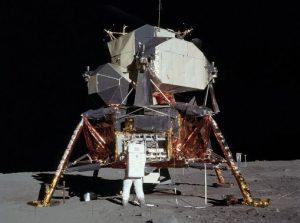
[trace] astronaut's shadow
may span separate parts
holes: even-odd
[[[81,200],[79,201],[84,201],[84,196],[88,191],[92,195],[91,199],[105,199],[109,201],[117,204],[122,205],[121,195],[120,192],[122,191],[123,183],[123,179],[117,179],[113,180],[109,179],[105,179],[98,176],[98,177],[78,175],[65,174],[57,186],[56,191],[52,198],[61,200],[63,197],[62,193],[58,193],[63,189],[63,182],[64,182],[66,194],[67,194],[66,199],[76,196]],[[38,200],[43,200],[46,188],[46,185],[49,186],[53,180],[54,174],[46,173],[41,173],[31,176],[35,179],[41,182],[41,185],[38,197]],[[144,185],[144,190],[145,194],[152,193],[155,186],[150,184],[148,185]],[[131,190],[131,194],[135,194],[134,190],[134,186],[132,184]]]
[[[88,192],[97,196],[97,198],[104,197],[110,197],[119,196],[121,190],[123,185],[123,180],[121,179],[112,180],[99,177],[88,176],[78,175],[73,175],[65,174],[57,186],[56,191],[61,190],[63,186],[63,182],[65,182],[65,190],[70,198],[76,196],[82,201],[84,200],[84,195]],[[54,174],[45,173],[42,173],[31,176],[41,182],[41,188],[39,194],[38,200],[43,199],[43,196],[46,189],[46,185],[50,185],[54,176]],[[55,199],[62,199],[62,196],[60,196],[60,193],[55,193],[53,197]],[[59,196],[56,195],[59,194]],[[95,198],[90,198],[93,199]]]

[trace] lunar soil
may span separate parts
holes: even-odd
[[[271,198],[271,206],[264,208],[259,208],[238,204],[228,206],[223,202],[227,195],[233,195],[238,199],[243,198],[234,178],[229,170],[223,172],[226,182],[234,184],[228,187],[216,187],[217,179],[213,170],[207,170],[207,206],[205,201],[204,170],[191,168],[179,169],[169,169],[172,180],[172,184],[164,185],[144,185],[147,206],[141,207],[132,202],[125,207],[121,206],[121,194],[124,171],[109,168],[100,170],[97,178],[92,178],[93,172],[78,172],[66,174],[60,183],[65,182],[65,194],[61,185],[57,188],[52,200],[52,206],[48,208],[37,208],[26,204],[30,201],[42,198],[45,188],[51,181],[54,172],[36,172],[32,173],[26,172],[6,174],[0,174],[0,223],[39,222],[47,223],[60,222],[69,223],[83,222],[87,223],[102,222],[145,222],[150,223],[207,222],[300,222],[300,160],[291,161],[260,161],[248,162],[246,167],[243,162],[240,168],[242,173],[249,185],[253,198]],[[85,201],[84,196],[89,191],[91,201]],[[132,200],[134,200],[134,191],[132,191]]]

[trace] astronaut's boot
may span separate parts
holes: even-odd
[[[139,200],[139,205],[141,208],[146,206],[146,203],[144,198],[140,199]]]

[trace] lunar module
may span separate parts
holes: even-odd
[[[66,149],[50,186],[46,191],[43,200],[34,202],[37,207],[49,207],[52,196],[59,181],[65,172],[73,168],[80,168],[87,165],[96,169],[105,167],[118,168],[135,168],[128,166],[128,159],[136,163],[141,159],[145,161],[145,169],[151,170],[159,169],[188,167],[196,163],[208,163],[213,165],[220,185],[225,183],[219,164],[227,165],[235,178],[242,194],[244,204],[257,207],[264,207],[269,205],[269,199],[254,199],[243,176],[236,165],[231,152],[222,133],[213,117],[219,110],[215,96],[213,86],[218,71],[213,62],[209,62],[195,42],[185,40],[185,36],[193,30],[187,30],[179,32],[149,25],[145,25],[127,34],[124,26],[123,32],[106,31],[111,40],[107,43],[111,59],[110,63],[103,64],[93,71],[87,70],[83,75],[87,84],[88,94],[99,103],[99,109],[89,110],[83,113],[80,121],[76,128]],[[71,163],[70,158],[76,143],[81,133],[83,133],[88,153]],[[216,145],[220,147],[221,155],[214,152],[211,141],[214,137]],[[213,105],[209,108],[208,103]]]

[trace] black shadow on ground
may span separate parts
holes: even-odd
[[[58,191],[63,185],[62,181],[65,181],[65,189],[68,193],[70,197],[76,196],[80,198],[81,201],[83,201],[84,195],[85,193],[90,192],[97,195],[97,198],[106,198],[110,201],[115,201],[115,197],[120,196],[120,192],[122,189],[123,183],[122,179],[111,180],[98,177],[78,175],[71,175],[65,174],[57,186]],[[42,200],[46,189],[46,185],[50,185],[53,179],[54,174],[45,173],[41,173],[31,176],[35,179],[41,182],[41,186],[38,197],[38,200]],[[156,185],[154,184],[145,184],[144,189],[145,193],[152,193]],[[134,187],[132,187],[131,193],[134,193]],[[53,196],[53,198],[63,198],[61,197]]]
[[[205,185],[204,184],[194,183],[190,183],[180,182],[176,182],[175,185],[181,185],[196,186],[200,186],[204,187]],[[213,185],[207,185],[207,187],[216,187]]]
[[[113,196],[117,196],[122,189],[123,180],[119,179],[114,180],[104,179],[100,177],[87,176],[77,175],[70,175],[66,174],[60,181],[57,189],[62,188],[62,182],[65,181],[65,186],[66,190],[71,197],[76,196],[82,200],[85,193],[90,192],[97,194],[97,196],[104,197]],[[45,190],[45,185],[50,185],[55,174],[41,173],[33,176],[34,179],[41,181],[41,188],[39,194],[39,199],[41,199]]]
[[[65,181],[65,189],[68,193],[70,197],[77,196],[82,202],[84,199],[84,194],[88,192],[95,194],[97,199],[103,198],[115,204],[122,205],[120,192],[122,189],[123,183],[123,179],[118,179],[112,180],[99,177],[88,176],[78,175],[70,175],[66,174],[60,181],[57,187],[57,191],[63,186],[62,182]],[[35,179],[41,182],[41,186],[38,197],[38,200],[42,200],[46,189],[46,185],[50,185],[55,174],[44,173],[40,173],[32,176]],[[157,193],[164,194],[174,195],[174,191],[171,189],[155,188],[156,184],[144,184],[144,190],[145,194]],[[215,199],[208,198],[209,202],[210,203],[217,206],[221,205],[225,205],[223,201]],[[57,196],[53,196],[53,199],[62,199],[62,197]],[[177,189],[176,194],[179,195],[183,194]],[[134,194],[133,187],[131,193]],[[204,197],[199,196],[203,199]]]

